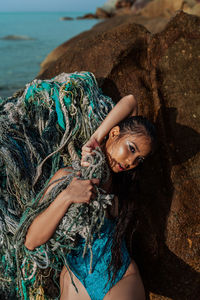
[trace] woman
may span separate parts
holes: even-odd
[[[106,183],[101,187],[108,192],[113,192],[112,174],[116,173],[120,173],[134,169],[151,153],[154,141],[154,131],[153,127],[145,118],[139,117],[134,117],[137,113],[137,104],[134,96],[130,95],[122,98],[109,114],[87,143],[82,147],[82,166],[87,167],[89,163],[84,161],[87,154],[92,154],[93,149],[99,144],[107,159],[107,162],[111,171],[111,175]],[[64,265],[60,276],[61,300],[72,300],[103,299],[107,300],[111,299],[136,300],[140,300],[145,299],[144,288],[136,265],[134,261],[130,261],[126,248],[122,240],[122,246],[119,252],[123,250],[122,261],[122,265],[117,272],[114,270],[115,284],[111,284],[109,289],[104,288],[109,281],[104,279],[100,287],[97,281],[102,281],[102,278],[92,277],[92,274],[88,274],[91,282],[83,281],[79,275],[81,269],[79,256],[75,262],[72,256],[69,255],[71,273]],[[49,240],[55,231],[62,218],[72,203],[88,203],[95,195],[95,185],[99,185],[99,179],[85,180],[74,178],[67,188],[62,191],[49,206],[46,210],[39,214],[34,220],[28,230],[26,237],[25,245],[30,251]],[[63,168],[55,173],[50,182],[51,186],[46,190],[45,194],[49,193],[56,183],[69,173],[69,169]],[[107,220],[119,217],[120,212],[118,208],[120,204],[118,199],[115,195],[111,209],[107,213]],[[107,240],[109,235],[114,232],[115,224],[112,220],[110,224],[109,222],[103,227],[105,231],[109,228],[112,228],[108,235],[102,238]],[[78,290],[78,294],[71,280],[70,275],[71,275]],[[126,122],[121,121],[130,116]],[[100,251],[103,253],[105,244]],[[112,271],[106,278],[113,275]],[[98,243],[98,237],[93,241]],[[97,260],[96,269],[98,270],[98,262]],[[72,264],[76,263],[76,269]],[[109,269],[109,265],[104,268]],[[112,245],[109,249],[111,252]],[[107,139],[104,138],[108,135]]]

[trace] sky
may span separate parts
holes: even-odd
[[[106,2],[108,1],[104,0],[5,0],[0,0],[0,12],[5,12],[26,11],[61,11],[65,12],[70,11],[80,11],[95,12],[96,8],[101,6]]]

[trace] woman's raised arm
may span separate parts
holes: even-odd
[[[94,149],[101,144],[103,140],[113,127],[119,123],[119,122],[128,117],[137,115],[137,102],[134,96],[132,95],[127,95],[120,100],[109,113],[102,123],[97,129],[86,144],[82,147],[82,156],[81,165],[86,167],[90,164],[88,162],[84,161],[86,156],[91,153],[92,153],[93,148]]]
[[[97,142],[97,143],[101,144],[101,143],[110,130],[121,121],[126,118],[130,116],[134,116],[137,115],[137,102],[134,96],[132,95],[128,95],[124,97],[114,106],[114,107],[110,112],[102,123],[94,133],[92,136]]]
[[[25,243],[26,249],[32,250],[38,246],[48,241],[51,237],[59,224],[61,219],[65,214],[69,207],[73,203],[88,203],[92,196],[93,188],[93,184],[99,184],[99,179],[85,180],[81,180],[74,178],[67,188],[63,190],[47,208],[34,219],[27,232]],[[53,183],[46,191],[44,195],[50,191],[57,182],[60,179],[65,176],[69,173],[65,169],[61,169],[55,173],[50,182],[51,183],[56,180],[56,183]]]

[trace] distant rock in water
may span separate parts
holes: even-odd
[[[67,17],[61,17],[60,19],[61,21],[70,20],[74,20],[74,18],[66,16]]]
[[[96,14],[88,13],[90,14],[84,14],[86,15],[77,17],[78,20],[87,19],[97,19],[97,18]]]
[[[28,36],[20,35],[7,35],[7,36],[0,38],[2,40],[34,40],[34,39]]]

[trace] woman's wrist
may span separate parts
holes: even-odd
[[[66,188],[66,189],[62,191],[59,195],[60,198],[63,203],[63,205],[67,206],[66,207],[66,209],[73,203],[72,198],[70,195],[71,194],[70,191],[66,190],[69,188]]]
[[[105,137],[105,136],[102,132],[98,131],[98,128],[95,133],[90,137],[93,138],[94,138],[99,145],[102,143]]]

